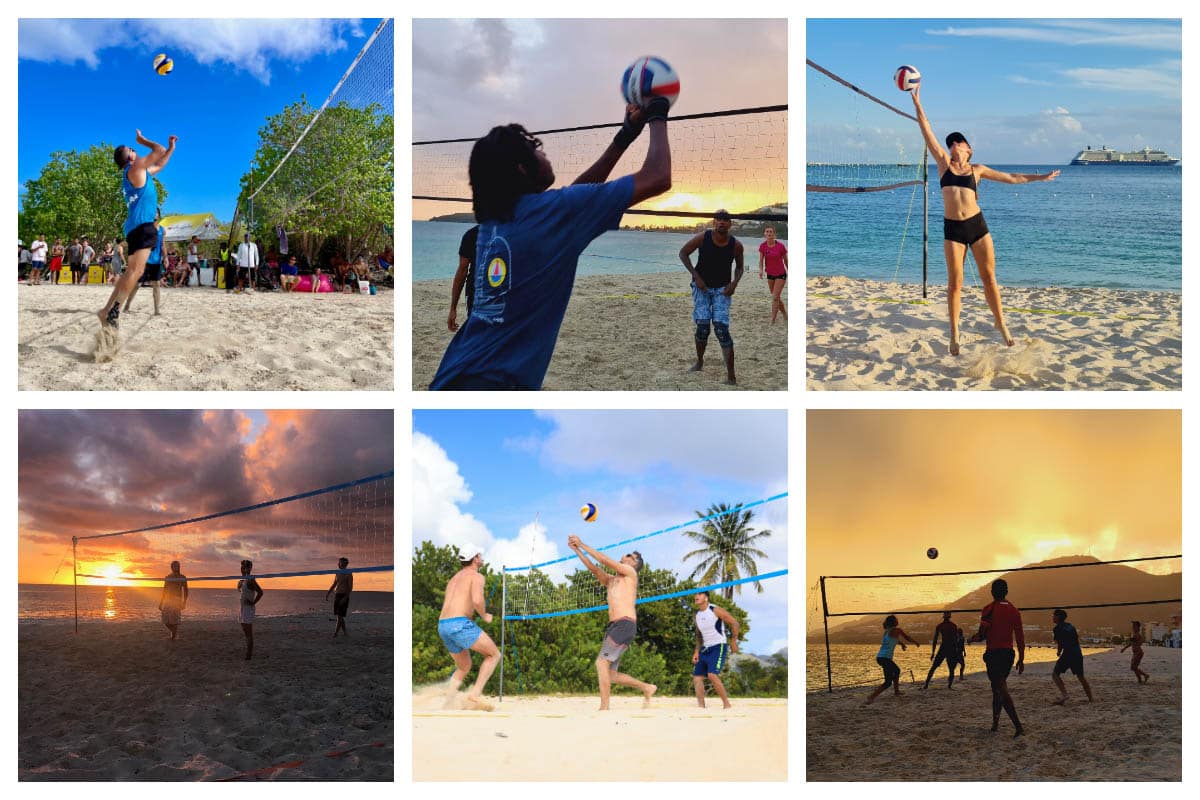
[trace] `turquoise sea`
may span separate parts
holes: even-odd
[[[623,275],[665,272],[679,272],[676,290],[685,290],[688,280],[677,251],[694,235],[689,233],[618,230],[607,232],[592,242],[580,258],[578,275]],[[413,221],[413,281],[453,278],[458,262],[458,248],[462,236],[472,225],[468,223]],[[764,240],[757,237],[742,239],[746,252],[745,261],[747,271],[757,271],[758,261],[757,247]]]
[[[1091,287],[1180,291],[1182,271],[1182,168],[1114,168],[1050,165],[988,165],[1005,172],[1042,173],[1061,168],[1062,174],[1054,181],[1011,186],[983,180],[978,197],[995,244],[1000,285]],[[878,193],[806,193],[807,274],[920,283],[922,270],[922,198],[919,186]],[[929,282],[945,285],[946,276],[942,245],[942,202],[935,169],[931,164],[929,191]],[[807,182],[829,185],[857,185],[854,167],[808,165]],[[895,169],[893,177],[877,167],[871,176],[874,186],[911,178],[913,169]],[[968,287],[979,279],[971,262],[963,279]]]

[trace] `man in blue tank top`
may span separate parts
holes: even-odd
[[[470,314],[449,345],[429,389],[541,389],[573,287],[579,256],[589,243],[606,231],[616,229],[626,208],[667,191],[671,185],[671,164],[666,122],[670,105],[666,98],[655,97],[642,109],[628,105],[623,126],[599,159],[568,187],[549,191],[556,178],[539,140],[517,124],[496,127],[474,144],[469,163],[474,213],[479,224],[473,280],[467,291],[473,295]],[[650,125],[649,149],[640,171],[611,182],[604,182],[645,125]]]
[[[139,156],[133,148],[121,144],[114,149],[114,161],[123,172],[122,188],[128,210],[124,228],[125,237],[128,243],[128,256],[125,270],[117,280],[108,302],[98,311],[102,332],[106,329],[115,335],[122,303],[132,294],[146,265],[148,257],[158,241],[158,227],[155,221],[158,204],[157,191],[152,177],[165,167],[174,152],[177,137],[171,134],[167,148],[148,139],[139,130],[135,132],[137,144],[151,149],[146,155]]]
[[[731,299],[744,272],[744,249],[742,243],[730,234],[731,218],[727,211],[720,209],[714,213],[713,228],[696,235],[681,248],[679,256],[691,276],[694,307],[696,361],[689,371],[696,372],[703,370],[703,360],[710,331],[714,331],[721,347],[727,373],[726,385],[736,385],[733,341],[729,332]],[[693,267],[690,255],[699,249],[698,263]]]

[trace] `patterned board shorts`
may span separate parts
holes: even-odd
[[[701,290],[692,284],[691,288],[693,297],[694,307],[693,317],[695,322],[718,322],[728,326],[730,322],[731,297],[724,294],[724,287]]]

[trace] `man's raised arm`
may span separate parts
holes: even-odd
[[[612,579],[611,575],[589,560],[581,548],[585,548],[590,552],[595,553],[595,551],[583,544],[579,537],[571,534],[568,538],[568,544],[587,568],[591,572],[595,575],[602,585],[607,585]]]
[[[625,576],[632,576],[637,574],[636,570],[631,566],[619,562],[614,560],[584,543],[580,539],[579,546],[586,551],[601,564],[605,567]]]

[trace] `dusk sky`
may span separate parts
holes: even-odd
[[[209,514],[379,474],[393,469],[393,412],[388,411],[21,411],[18,416],[19,583],[50,583],[71,583],[71,537],[127,530]],[[164,576],[172,559],[179,558],[188,577],[237,574],[241,557],[254,560],[256,574],[336,568],[336,558],[346,554],[352,567],[391,564],[394,557],[392,480],[177,529],[79,543],[81,574]],[[393,572],[355,576],[355,589],[393,590]],[[327,588],[328,576],[272,580],[277,588]],[[84,583],[122,583],[118,580],[80,580]],[[222,583],[199,583],[197,587],[216,588]]]
[[[987,164],[1065,164],[1087,145],[1127,150],[1152,147],[1182,158],[1182,26],[1180,20],[1032,20],[807,20],[806,57],[882,100],[912,114],[912,99],[891,84],[892,73],[902,64],[914,65],[922,73],[921,101],[938,137],[961,130],[974,147],[976,161]],[[919,147],[921,140],[916,123],[893,114],[806,68],[807,161],[824,163],[895,162],[898,142]]]
[[[583,567],[566,544],[568,534],[577,534],[595,548],[693,520],[715,502],[749,502],[787,491],[787,419],[783,411],[518,411],[419,411],[414,412],[413,451],[413,542],[478,546],[492,568],[522,566],[570,555],[571,560],[545,571],[554,578]],[[750,613],[753,630],[746,650],[760,654],[774,653],[787,644],[787,576],[764,581],[762,595],[746,584],[734,600]],[[774,532],[761,546],[769,557],[758,560],[759,574],[786,568],[788,547],[787,498],[755,508],[753,527]],[[667,568],[686,579],[696,561],[682,561],[682,555],[700,545],[678,533],[666,533],[613,552],[618,557],[636,546],[653,569]],[[578,508],[589,501],[599,508],[599,518],[593,523],[582,522]]]
[[[314,108],[322,104],[380,21],[376,19],[333,20],[311,19],[172,20],[24,19],[18,22],[18,192],[24,193],[24,181],[37,177],[53,151],[84,150],[100,143],[134,145],[135,129],[165,146],[171,133],[179,137],[176,153],[159,178],[170,193],[163,213],[212,213],[225,223],[231,220],[240,189],[239,180],[249,168],[258,143],[258,131],[267,118],[305,96]],[[166,52],[176,63],[170,76],[158,76],[152,68],[155,54]],[[131,108],[129,98],[145,98]]]
[[[621,121],[625,112],[619,82],[626,67],[640,56],[653,55],[666,59],[680,78],[681,91],[671,116],[787,103],[787,22],[783,20],[636,20],[599,19],[555,20],[413,20],[413,141],[483,136],[491,127],[516,121],[532,131]],[[783,114],[724,118],[670,126],[674,174],[672,192],[643,206],[651,208],[744,210],[786,200],[787,137]],[[554,166],[559,185],[570,183],[605,150],[616,130],[544,137],[544,150]],[[455,156],[439,163],[439,170],[456,176],[455,196],[470,196],[466,170],[471,145],[413,147],[414,194],[433,194],[427,166],[433,157]],[[457,204],[413,201],[414,220],[470,209]],[[645,155],[645,142],[633,145],[613,172],[613,178],[637,171]]]
[[[1061,556],[1090,555],[1102,560],[1182,553],[1181,416],[1178,411],[809,411],[807,416],[806,585],[813,588],[821,575],[859,575],[1010,568]],[[1182,569],[1177,560],[1134,566],[1149,572]],[[990,576],[966,576],[954,592],[975,588]],[[941,551],[935,563],[925,556],[929,546]]]

